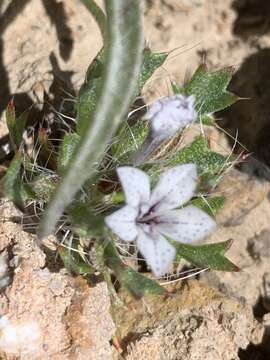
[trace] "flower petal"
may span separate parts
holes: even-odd
[[[196,165],[192,164],[186,164],[180,165],[171,168],[162,174],[157,184],[152,193],[150,201],[150,207],[155,206],[155,211],[159,212],[164,210],[173,209],[187,202],[193,195],[196,188],[197,182],[197,174]]]
[[[217,226],[215,221],[207,214],[200,209],[192,205],[190,205],[182,209],[169,211],[166,215],[162,215],[159,219],[160,223],[156,225],[156,229],[166,236],[170,237],[173,240],[185,243],[188,243],[199,240],[205,237],[213,231],[214,231]]]
[[[131,167],[120,167],[117,169],[117,173],[124,191],[126,199],[127,204],[136,207],[140,204],[149,203],[150,193],[150,183],[148,175],[142,171],[138,169]]]
[[[129,242],[134,241],[137,236],[138,232],[135,220],[138,215],[138,209],[135,208],[127,205],[113,213],[105,218],[105,222],[108,227],[120,238],[125,241]]]
[[[157,233],[154,235],[145,233],[144,231],[140,230],[138,234],[137,241],[137,246],[139,250],[144,257],[147,263],[150,267],[154,274],[159,277],[165,274],[169,271],[170,266],[174,260],[176,251],[174,247],[161,235]]]

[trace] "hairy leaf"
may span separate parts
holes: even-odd
[[[102,48],[98,53],[92,62],[89,66],[87,70],[85,82],[86,83],[90,82],[92,80],[99,78],[101,78],[103,74],[104,62],[105,61],[104,56],[104,48]]]
[[[81,236],[90,237],[99,236],[103,235],[104,229],[104,217],[93,214],[90,208],[89,204],[82,204],[78,203],[70,207],[67,211],[71,224],[72,228]]]
[[[137,150],[142,143],[148,131],[148,126],[147,121],[139,120],[132,127],[126,122],[124,123],[115,139],[115,140],[112,146],[112,154],[114,158],[119,164],[127,162],[131,154],[132,153]]]
[[[143,54],[143,59],[139,78],[138,93],[139,94],[147,80],[148,80],[159,67],[163,65],[169,54],[165,52],[161,53],[156,53],[152,52],[149,48],[145,48]]]
[[[21,172],[22,158],[21,154],[17,153],[14,157],[10,164],[6,174],[3,180],[4,180],[4,188],[6,196],[15,204],[18,208],[23,209],[23,187],[21,179]]]
[[[69,162],[80,139],[79,135],[75,133],[69,133],[64,136],[64,138],[59,152],[58,161],[58,169],[60,173],[63,173]]]
[[[202,197],[196,198],[191,201],[192,204],[200,208],[205,212],[209,214],[210,216],[215,217],[224,205],[225,201],[225,198],[221,196],[216,196],[218,197],[206,197],[208,198]]]
[[[97,79],[92,79],[85,83],[80,90],[78,100],[76,104],[77,115],[76,119],[76,129],[78,134],[81,135],[84,133],[89,125],[85,120],[89,115],[93,113],[95,109],[101,84],[102,84],[102,78],[95,78]]]
[[[238,100],[237,96],[227,91],[226,89],[232,77],[233,71],[231,67],[224,68],[220,70],[212,72],[208,71],[205,65],[201,65],[194,74],[184,89],[185,94],[190,95],[195,95],[196,101],[196,106],[199,116],[208,115],[223,109],[231,105]]]
[[[93,274],[95,271],[95,269],[85,262],[83,260],[78,252],[73,250],[74,249],[69,249],[63,246],[59,246],[58,248],[58,252],[63,262],[66,269],[70,272],[76,274],[86,275],[87,274]]]
[[[42,174],[36,176],[35,179],[31,181],[27,184],[29,189],[31,189],[33,198],[31,199],[35,199],[35,200],[47,202],[55,189],[56,185],[59,180],[59,177],[50,175]],[[31,197],[31,193],[28,193],[28,198],[30,198]]]
[[[207,139],[202,136],[198,136],[192,143],[186,146],[180,150],[169,160],[167,165],[174,166],[178,164],[187,163],[193,163],[197,165],[200,173],[214,175],[218,173],[222,170],[225,170],[227,165],[229,165],[230,159],[209,149]]]
[[[158,284],[152,280],[135,271],[131,268],[123,263],[119,256],[114,244],[112,241],[108,241],[105,243],[104,241],[104,259],[105,265],[109,267],[113,272],[120,284],[132,293],[135,297],[139,298],[145,295],[161,295],[166,293],[166,290]]]
[[[177,251],[177,260],[183,258],[192,264],[197,266],[201,268],[209,268],[213,270],[228,271],[239,271],[239,268],[235,265],[228,259],[224,255],[231,245],[233,241],[229,240],[227,241],[218,243],[202,245],[196,245],[184,244],[173,241],[171,242],[175,247]]]
[[[28,116],[28,110],[23,113],[18,117],[16,117],[15,111],[15,107],[13,101],[14,100],[11,100],[8,105],[6,111],[6,122],[8,127],[10,140],[13,148],[15,150],[17,150],[20,146],[22,142],[23,138],[23,133],[25,129]]]

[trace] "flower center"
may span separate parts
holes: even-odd
[[[137,224],[151,225],[155,225],[159,223],[160,221],[158,216],[155,212],[156,208],[156,204],[149,209],[147,205],[142,205],[140,209],[140,213],[136,220]]]

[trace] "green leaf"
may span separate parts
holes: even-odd
[[[232,77],[233,71],[233,67],[227,67],[217,71],[211,72],[208,71],[205,65],[201,65],[194,74],[190,81],[185,87],[185,94],[190,95],[195,95],[196,101],[196,106],[199,116],[212,114],[225,108],[231,105],[238,100],[237,96],[225,90],[226,89]]]
[[[85,122],[85,118],[90,116],[95,109],[99,90],[101,85],[105,59],[104,58],[104,47],[98,53],[95,58],[89,66],[87,70],[85,82],[81,87],[79,93],[78,99],[76,105],[77,116],[76,117],[76,129],[79,135],[84,132],[84,128],[88,124]]]
[[[180,150],[168,161],[167,165],[173,166],[184,163],[192,163],[197,165],[199,170],[199,174],[207,174],[214,175],[220,172],[221,170],[226,169],[226,164],[229,165],[230,159],[209,149],[207,139],[200,135],[201,136],[196,137],[194,141]]]
[[[156,53],[152,52],[149,48],[145,48],[143,54],[143,58],[139,79],[138,91],[137,94],[139,94],[140,93],[143,87],[146,82],[160,66],[162,66],[168,56],[168,53],[162,52],[164,53]]]
[[[23,188],[21,178],[21,173],[22,157],[20,153],[17,153],[14,157],[10,164],[6,174],[3,179],[4,183],[4,188],[6,196],[20,209],[23,209],[24,204],[23,200],[23,196],[22,194]]]
[[[47,202],[56,185],[58,178],[54,176],[41,174],[35,177],[35,179],[29,182],[25,183],[22,180],[21,172],[22,160],[22,155],[18,153],[13,159],[4,178],[4,184],[5,192],[9,199],[13,201],[18,208],[23,209],[24,203],[28,200],[34,200]],[[22,164],[25,165],[25,158]]]
[[[58,159],[58,169],[61,174],[63,174],[65,169],[67,166],[69,162],[80,139],[79,135],[75,133],[69,133],[64,136],[64,138],[60,148]]]
[[[191,204],[196,206],[198,207],[208,214],[213,217],[215,217],[219,211],[224,205],[225,202],[225,198],[221,196],[216,196],[218,197],[211,197],[207,198],[203,197],[196,198],[191,201]]]
[[[173,94],[177,95],[175,94],[185,94],[185,90],[184,88],[179,86],[175,81],[171,81],[171,85],[173,93]]]
[[[239,271],[239,268],[228,259],[224,255],[231,245],[233,241],[229,240],[227,241],[218,243],[202,245],[194,245],[184,244],[173,241],[171,241],[175,247],[177,251],[177,260],[183,258],[192,264],[197,266],[201,268],[209,268],[213,270],[226,271]]]
[[[104,48],[102,48],[98,53],[95,58],[89,66],[87,70],[85,83],[87,83],[94,79],[101,78],[103,73],[104,63],[105,59],[104,58]]]
[[[108,145],[111,141],[128,109],[136,91],[141,63],[143,46],[142,25],[142,16],[141,5],[139,1],[129,0],[105,0],[108,28],[105,47],[105,63],[104,74],[100,88],[94,112],[91,111],[85,112],[81,120],[83,131],[78,144],[65,172],[65,175],[57,186],[50,202],[49,203],[39,230],[39,239],[43,238],[53,231],[66,206],[70,204],[78,191],[87,179],[91,180],[94,175],[99,164],[103,157]]]
[[[62,261],[63,261],[65,268],[70,272],[76,274],[86,275],[87,274],[93,274],[95,271],[95,269],[83,261],[78,252],[60,245],[57,249]]]
[[[83,204],[79,203],[70,207],[67,211],[70,220],[73,228],[75,232],[77,232],[80,236],[89,237],[102,236],[104,231],[104,216],[99,216],[93,213],[90,208],[89,204]]]
[[[112,153],[113,157],[119,164],[127,162],[131,154],[139,148],[148,132],[148,122],[141,120],[139,120],[131,127],[126,120],[120,129],[120,130],[112,146]]]
[[[34,180],[29,182],[27,185],[30,190],[31,188],[33,199],[40,201],[47,202],[55,189],[56,185],[59,180],[59,177],[50,175],[43,174],[39,174],[41,175],[36,176]],[[28,197],[32,196],[29,192]]]
[[[209,126],[214,126],[215,124],[215,120],[213,116],[211,115],[203,114],[205,115],[199,116],[199,122],[204,125]]]
[[[123,263],[112,241],[107,241],[104,245],[104,259],[105,265],[109,267],[113,272],[120,284],[132,293],[135,297],[139,298],[145,295],[161,295],[166,293],[165,289],[157,283],[150,279],[135,271],[131,268]]]
[[[14,104],[12,99],[8,105],[6,111],[6,122],[8,127],[10,140],[13,148],[15,150],[17,150],[20,146],[23,140],[23,133],[25,129],[27,120],[29,113],[28,111],[23,112],[18,118],[16,117]]]
[[[90,80],[81,87],[76,105],[77,116],[76,117],[76,129],[78,134],[81,135],[85,132],[86,129],[89,125],[90,117],[95,109],[98,97],[98,93],[102,82],[101,78],[95,78]],[[88,120],[86,123],[86,118]]]
[[[213,217],[215,217],[220,210],[221,210],[225,203],[225,197],[221,196],[217,196],[215,197],[211,197],[205,198],[207,197],[202,197],[196,198],[191,201],[191,204],[197,207],[198,207],[208,214]]]

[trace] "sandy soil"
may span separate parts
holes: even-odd
[[[145,0],[145,25],[146,39],[154,51],[174,50],[163,68],[154,75],[144,90],[146,100],[168,93],[168,80],[172,78],[182,83],[202,60],[212,69],[230,65],[236,67],[231,89],[243,98],[247,98],[221,114],[219,124],[234,137],[239,129],[238,140],[253,153],[241,171],[235,169],[221,182],[219,190],[227,194],[229,200],[219,217],[220,228],[208,241],[235,240],[229,255],[243,270],[236,274],[212,272],[203,274],[200,279],[181,283],[176,286],[174,299],[150,299],[136,303],[126,295],[127,308],[123,307],[114,315],[118,325],[117,336],[122,346],[121,356],[110,341],[116,329],[109,310],[109,296],[104,282],[90,288],[83,279],[70,277],[65,271],[53,272],[49,270],[44,255],[35,245],[34,236],[22,231],[21,226],[6,220],[17,211],[2,197],[1,201],[0,250],[6,261],[0,265],[0,315],[0,359],[109,359],[196,360],[267,359],[270,355],[270,229],[269,178],[270,150],[268,136],[270,132],[269,114],[270,94],[268,88],[270,52],[270,6],[265,0],[222,1],[208,0]],[[56,109],[64,107],[63,100],[74,96],[84,78],[84,72],[101,45],[101,38],[95,23],[78,0],[5,0],[0,3],[0,79],[1,147],[6,133],[3,111],[9,99],[14,95],[18,109],[24,109],[34,103],[38,112],[46,100]],[[209,133],[214,146],[222,144],[228,149],[231,140],[222,133],[211,129]],[[243,150],[243,146],[237,146],[236,151]]]

